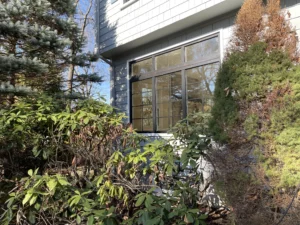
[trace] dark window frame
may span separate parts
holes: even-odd
[[[187,118],[187,104],[185,71],[196,67],[203,66],[215,63],[221,63],[221,39],[220,33],[215,33],[193,41],[186,43],[182,45],[165,50],[158,52],[154,54],[131,61],[129,63],[129,116],[130,124],[133,120],[133,113],[132,106],[133,108],[132,99],[132,83],[143,80],[148,79],[152,79],[152,107],[153,131],[138,131],[138,133],[165,133],[169,130],[161,131],[157,131],[157,127],[156,109],[156,80],[155,78],[160,76],[165,75],[176,72],[181,72],[182,88],[182,102],[183,118]],[[219,45],[219,52],[209,57],[199,60],[195,61],[185,62],[185,47],[214,38],[218,37]],[[155,70],[155,57],[179,49],[181,49],[181,64],[179,65],[168,68],[167,69]],[[136,76],[131,76],[132,72],[132,64],[152,58],[152,69],[149,73],[143,74]]]

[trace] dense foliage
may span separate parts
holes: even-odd
[[[300,116],[299,82],[300,76],[294,32],[285,20],[284,13],[280,11],[279,1],[273,0],[267,1],[267,6],[263,5],[262,1],[250,0],[245,2],[237,17],[235,34],[231,48],[217,76],[214,100],[215,104],[212,110],[212,118],[209,125],[213,139],[224,146],[221,150],[211,153],[219,176],[216,184],[222,195],[235,209],[235,223],[240,224],[269,224],[284,220],[284,224],[292,224],[298,220],[299,209],[294,201],[300,186],[299,152]],[[248,14],[247,21],[243,16],[250,12],[257,4],[265,15]],[[247,25],[253,25],[251,29],[247,30]]]
[[[70,93],[79,86],[88,82],[101,82],[101,77],[87,69],[96,58],[93,54],[83,53],[85,30],[92,5],[92,1],[81,19],[76,17],[76,5],[79,1],[33,0],[15,0],[11,1],[1,0],[0,5],[0,115],[0,206],[0,225],[17,224],[139,224],[153,225],[160,224],[203,224],[207,217],[204,210],[199,210],[201,198],[198,191],[202,181],[197,161],[208,141],[203,137],[198,137],[185,122],[176,126],[173,144],[162,141],[151,142],[138,134],[128,125],[123,124],[125,117],[103,102],[90,99],[80,100],[76,95],[68,96],[62,93],[66,89]],[[81,30],[75,22],[76,19],[82,22]],[[192,133],[196,139],[191,142],[188,138]],[[64,79],[66,70],[69,69],[68,78]],[[74,98],[72,102],[67,99]]]
[[[190,162],[190,155],[196,153],[193,158],[197,159],[201,154],[202,147],[192,153],[192,149],[200,144],[197,142],[183,150],[185,156],[180,159],[173,147],[165,142],[158,141],[147,144],[141,149],[140,141],[145,141],[143,136],[136,134],[131,127],[122,126],[123,115],[115,113],[111,107],[103,103],[93,100],[78,101],[76,105],[72,110],[64,109],[57,99],[47,97],[16,102],[9,110],[3,110],[0,124],[1,158],[4,162],[4,178],[0,184],[3,190],[7,189],[7,193],[2,193],[2,197],[6,202],[6,207],[2,214],[2,224],[67,224],[180,224],[203,224],[207,216],[199,212],[199,202],[198,190],[201,183],[200,174],[196,172],[196,161]],[[175,128],[180,130],[178,137],[186,136],[186,123]],[[184,176],[188,164],[192,164],[188,171],[193,171],[191,176]]]

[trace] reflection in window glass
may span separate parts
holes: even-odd
[[[213,94],[215,87],[215,80],[217,71],[219,67],[219,63],[210,63],[219,61],[220,51],[219,37],[217,35],[200,41],[182,45],[168,52],[155,54],[143,60],[131,63],[131,78],[130,82],[131,88],[131,119],[134,129],[141,132],[164,132],[168,130],[187,114],[199,112],[210,112],[213,104]],[[181,78],[184,73],[184,79]]]
[[[200,42],[196,43],[186,47],[185,50],[185,60],[186,62],[193,61],[198,61],[203,59],[212,57],[216,55],[219,55],[219,38],[217,37],[216,37]]]
[[[187,108],[187,114],[203,111],[201,112],[210,112],[212,105],[212,100],[215,87],[215,80],[217,72],[219,67],[219,63],[214,63],[208,65],[196,67],[196,68],[189,69],[185,71],[186,82]]]
[[[152,79],[148,79],[144,80],[135,82],[132,83],[132,119],[133,127],[139,131],[152,131],[153,129],[153,124],[152,95]]]
[[[152,58],[151,58],[138,62],[132,64],[132,76],[134,76],[144,74],[150,72],[152,69]]]
[[[169,129],[174,124],[182,118],[182,112],[183,114],[182,105],[182,99],[181,72],[175,72],[175,73],[164,75],[156,78],[156,117],[157,131],[165,131]]]
[[[156,57],[155,58],[155,69],[158,70],[167,68],[175,66],[180,64],[181,62],[181,49],[180,49],[160,55]]]

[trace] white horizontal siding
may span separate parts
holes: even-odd
[[[124,0],[119,0],[111,5],[110,0],[98,0],[99,2],[98,24],[99,28],[98,37],[100,52],[106,51],[115,47],[119,46],[146,35],[157,30],[204,10],[217,4],[225,0],[139,0],[126,8],[121,10],[122,2]]]

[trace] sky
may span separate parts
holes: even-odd
[[[89,15],[89,26],[88,24],[86,31],[85,29],[85,34],[87,41],[86,48],[85,46],[85,51],[90,52],[94,52],[94,48],[96,47],[96,42],[94,25],[95,23],[95,3],[94,5],[95,0],[79,0],[79,4],[77,12],[78,13],[77,17],[78,21],[82,23],[82,19],[84,15],[85,15],[89,8],[90,4],[92,4],[92,8]],[[93,97],[97,98],[99,95],[104,97],[105,98],[107,103],[111,102],[110,101],[110,80],[109,65],[107,64],[103,61],[99,59],[99,61],[93,65],[95,70],[98,74],[104,78],[104,82],[99,85],[93,85],[92,91]]]

